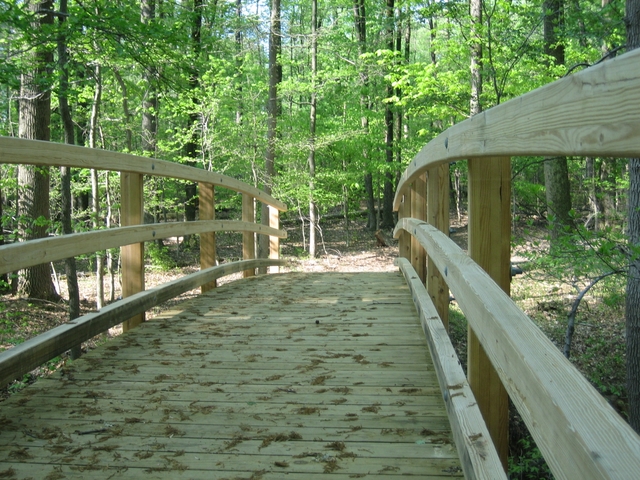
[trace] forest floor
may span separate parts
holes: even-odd
[[[582,302],[573,341],[571,360],[622,416],[626,413],[623,285],[620,281],[620,293],[612,295],[611,290],[593,289]],[[394,260],[397,256],[397,244],[389,231],[383,232],[389,246],[379,247],[373,232],[365,228],[363,220],[359,218],[346,224],[343,219],[328,220],[323,223],[317,258],[312,259],[305,253],[306,241],[299,221],[284,222],[283,226],[288,232],[288,238],[282,242],[282,255],[291,262],[282,271],[326,272],[365,271],[395,271]],[[577,294],[575,279],[565,279],[540,270],[528,270],[525,265],[525,274],[514,277],[511,287],[511,296],[518,304],[561,350],[564,343],[568,311]],[[53,303],[21,298],[10,295],[0,295],[0,351],[10,347],[67,321],[67,307],[65,303]],[[146,281],[148,288],[173,280],[196,270],[198,249],[186,248],[175,240],[166,242],[167,250],[149,254]],[[545,469],[543,461],[536,452],[519,416],[514,413],[511,424],[511,448],[514,460],[512,478],[551,478],[549,474],[527,475],[530,469]],[[95,276],[88,260],[79,260],[79,285],[83,314],[95,309]],[[466,363],[466,319],[453,301],[450,312],[450,334],[464,366]],[[60,356],[6,388],[0,390],[0,402],[9,395],[64,364],[67,356]],[[219,259],[225,261],[239,260],[241,256],[241,234],[218,234],[217,239]],[[513,249],[515,262],[525,264],[527,253],[538,247],[530,237],[532,233],[516,226],[513,233],[519,247]],[[466,218],[459,221],[452,217],[451,237],[461,248],[466,249],[467,237]],[[147,319],[200,292],[191,291],[148,312]],[[122,331],[118,327],[83,344],[84,350],[92,348]],[[58,278],[61,296],[66,297],[65,278]],[[239,278],[240,274],[219,279],[220,285]],[[105,296],[110,297],[110,281],[105,276]],[[544,240],[545,228],[542,224],[535,235]],[[114,298],[120,297],[120,289],[116,282]],[[56,264],[59,277],[64,267]]]

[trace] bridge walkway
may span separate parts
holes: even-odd
[[[188,301],[88,353],[49,378],[41,380],[0,404],[0,478],[153,478],[218,479],[333,478],[440,478],[463,477],[440,389],[409,289],[399,272],[378,273],[290,273],[249,278],[228,284]]]

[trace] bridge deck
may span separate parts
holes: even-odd
[[[374,478],[403,477],[446,478],[462,476],[440,390],[409,292],[400,273],[291,273],[246,279],[224,286],[192,300],[89,353],[50,378],[42,380],[0,404],[0,478],[182,478],[189,479],[238,478],[254,479],[289,478]]]

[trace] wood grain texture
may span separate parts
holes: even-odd
[[[127,226],[95,231],[72,234],[0,246],[0,274],[35,265],[102,250],[169,237],[227,231],[262,233],[278,238],[286,238],[286,231],[274,229],[257,223],[230,220],[200,220],[191,222],[177,222]]]
[[[434,226],[447,235],[449,235],[449,192],[450,188],[449,165],[445,164],[427,170],[427,222]],[[435,306],[438,313],[446,330],[448,330],[449,320],[448,321],[449,305],[449,290],[442,276],[429,257],[427,257],[427,277],[426,286],[430,297]]]
[[[428,169],[443,163],[475,157],[540,155],[545,156],[596,156],[629,158],[640,155],[637,133],[640,122],[640,110],[634,107],[640,103],[640,51],[633,51],[547,85],[478,114],[450,128],[428,143],[413,159],[401,177],[394,202],[394,210],[398,210],[401,196],[418,177]]]
[[[247,268],[256,268],[263,265],[286,264],[283,260],[264,260],[234,262],[196,272],[179,279],[148,290],[137,293],[105,307],[98,312],[85,315],[48,331],[10,349],[0,353],[0,384],[5,385],[72,347],[120,323],[125,319],[138,315],[161,303],[218,278],[242,271]]]
[[[263,191],[231,177],[197,168],[172,162],[109,151],[55,143],[0,136],[0,163],[15,164],[25,164],[51,166],[64,166],[136,173],[140,174],[175,178],[198,183],[207,183],[233,190],[240,193],[248,194],[269,205],[273,206],[282,212],[287,210],[286,204],[274,198]]]
[[[498,480],[507,478],[500,459],[481,413],[445,327],[436,308],[414,269],[406,259],[399,258],[396,262],[404,276],[411,291],[414,303],[419,313],[422,325],[444,398],[449,418],[452,424],[452,431],[466,479],[475,479]]]
[[[121,199],[120,216],[121,225],[125,227],[143,224],[144,201],[143,197],[144,191],[142,174],[127,172],[122,172],[121,177],[120,187]],[[144,242],[135,243],[128,242],[121,247],[121,270],[122,292],[123,299],[145,290],[144,266]],[[124,332],[145,322],[144,310],[129,317],[122,317],[121,320]],[[73,242],[70,247],[61,252],[64,258],[77,255],[74,250],[81,245],[93,248],[92,243],[81,243]]]
[[[244,231],[242,236],[243,240],[242,247],[244,260],[255,259],[256,257],[256,247],[255,243],[256,237],[253,232]],[[242,197],[242,221],[250,223],[255,223],[255,206],[253,197],[249,195],[243,194]],[[243,271],[243,276],[246,277],[254,276],[256,274],[255,269]]]
[[[556,478],[575,479],[624,479],[635,478],[640,470],[640,438],[553,344],[517,306],[500,287],[451,240],[431,225],[411,219],[403,219],[395,230],[404,229],[417,236],[430,253],[437,267],[444,275],[451,290],[491,361]]]
[[[384,273],[285,274],[254,277],[223,285],[181,305],[94,350],[48,379],[42,379],[0,405],[0,472],[14,471],[15,477],[98,478],[168,478],[219,479],[225,478],[318,479],[462,478],[462,473],[437,379],[406,283],[398,272]]]
[[[468,163],[469,171],[468,190],[468,249],[470,258],[484,270],[501,288],[508,295],[510,291],[511,192],[511,170],[509,157],[493,157],[486,159],[470,159]],[[469,326],[467,346],[467,373],[469,381],[504,467],[508,469],[509,441],[509,398],[499,376],[481,345],[474,330]]]
[[[426,175],[422,175],[413,182],[410,190],[411,206],[411,213],[409,217],[423,220],[427,220],[427,184]],[[424,248],[416,238],[410,237],[411,253],[411,263],[423,283],[426,282],[427,254]]]
[[[198,211],[199,219],[212,221],[215,220],[215,186],[211,184],[200,183],[198,187],[199,198]],[[200,268],[205,269],[217,265],[216,238],[215,231],[205,232],[200,234]],[[215,279],[214,281],[201,285],[201,292],[203,293],[217,286]]]

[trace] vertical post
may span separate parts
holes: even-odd
[[[411,262],[411,235],[407,231],[403,230],[401,231],[399,239],[399,257],[405,258]],[[411,218],[411,187],[404,192],[398,213],[399,220],[403,218]]]
[[[141,174],[121,172],[121,226],[139,225],[143,223],[143,178]],[[123,299],[144,290],[145,286],[144,277],[144,242],[121,247],[122,291]],[[124,333],[145,321],[145,315],[142,313],[122,322]]]
[[[279,237],[273,236],[269,236],[269,259],[280,259],[280,241]],[[269,226],[272,228],[279,229],[280,226],[279,221],[279,210],[273,206],[269,206]],[[270,266],[269,269],[269,273],[279,273],[279,266]]]
[[[242,220],[246,222],[255,222],[255,215],[254,198],[247,194],[243,194],[242,201]],[[243,259],[255,259],[255,234],[252,232],[243,232]],[[255,269],[243,271],[244,278],[248,277],[255,276]]]
[[[413,182],[411,189],[411,217],[420,220],[426,220],[426,190],[427,186],[425,173]],[[426,278],[426,253],[424,249],[416,238],[412,235],[411,242],[411,261],[412,265],[424,285]]]
[[[215,192],[214,185],[206,183],[199,183],[199,220],[215,220]],[[200,235],[200,260],[201,270],[211,267],[216,265],[216,237],[215,232],[207,232]],[[215,280],[201,286],[201,292],[204,293],[212,289],[216,288],[217,284]]]
[[[448,236],[449,234],[449,166],[447,163],[428,170],[427,175],[428,179],[427,184],[427,222],[437,228]],[[448,330],[449,297],[449,291],[448,287],[439,271],[435,266],[432,260],[428,257],[427,268],[427,291],[434,304],[443,323],[446,330]]]
[[[468,163],[469,171],[469,256],[480,265],[506,293],[510,294],[510,236],[511,232],[510,211],[510,197],[511,193],[510,176],[510,157],[495,157],[494,158],[470,159]],[[496,372],[473,331],[469,330],[468,337],[468,379],[486,423],[497,451],[506,469],[508,453],[508,396]]]

